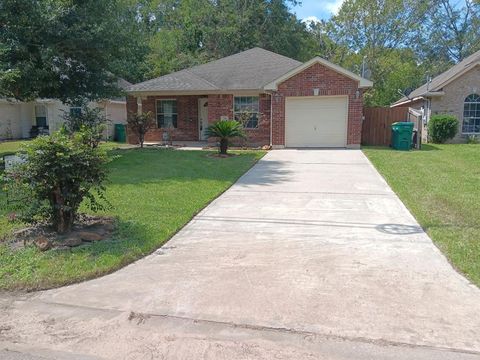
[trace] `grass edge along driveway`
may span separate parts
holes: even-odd
[[[202,209],[227,189],[266,153],[262,151],[239,151],[237,156],[224,159],[207,156],[213,152],[154,149],[114,150],[118,157],[110,164],[111,170],[110,180],[107,186],[107,196],[114,208],[99,214],[111,215],[117,218],[118,228],[112,239],[67,250],[53,250],[42,253],[32,246],[22,250],[13,251],[4,244],[0,244],[0,290],[37,290],[61,286],[97,277],[114,271],[153,252],[167,241]],[[8,210],[2,205],[0,209],[0,237],[6,228]],[[22,225],[16,224],[8,232]],[[3,196],[0,192],[0,204]]]
[[[364,153],[404,203],[433,241],[447,257],[453,266],[479,287],[480,284],[480,145],[470,144],[449,144],[445,145],[423,145],[423,150],[405,152],[379,147],[362,147]]]

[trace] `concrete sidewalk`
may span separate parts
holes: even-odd
[[[42,293],[11,304],[2,321],[11,325],[8,337],[61,351],[67,350],[107,358],[136,358],[126,354],[145,355],[145,348],[168,358],[248,359],[252,358],[373,359],[471,359],[480,357],[480,291],[452,269],[450,265],[362,153],[354,150],[283,150],[271,152],[225,193],[206,208],[169,242],[153,254],[113,274],[88,282]],[[60,334],[66,335],[62,342],[54,341]]]

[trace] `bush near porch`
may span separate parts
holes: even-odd
[[[453,265],[475,284],[480,286],[480,175],[480,145],[450,144],[448,145],[424,145],[421,151],[404,152],[383,148],[365,147],[363,151],[416,218],[420,224]]]
[[[118,219],[118,228],[112,239],[66,250],[55,250],[40,252],[33,246],[14,251],[0,241],[0,289],[19,289],[30,290],[50,288],[88,279],[109,273],[152,252],[163,244],[189,221],[195,214],[226,189],[265,154],[261,151],[246,151],[238,152],[239,156],[223,159],[208,157],[213,152],[197,151],[184,151],[152,149],[113,150],[118,157],[110,165],[111,173],[107,189],[107,199],[112,203],[113,208],[99,214],[113,216]],[[5,194],[0,191],[0,238],[23,225],[8,222],[7,217],[9,210],[5,203]]]

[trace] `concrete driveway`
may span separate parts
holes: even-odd
[[[0,347],[31,354],[41,348],[55,358],[81,355],[116,359],[304,359],[480,359],[480,291],[455,271],[362,153],[354,150],[280,150],[271,152],[225,193],[207,207],[168,243],[153,254],[113,274],[77,285],[40,293],[15,301],[5,300],[0,318],[7,330],[0,331]]]

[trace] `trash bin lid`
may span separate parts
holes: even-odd
[[[400,127],[404,127],[413,128],[414,126],[414,122],[396,122],[391,124],[393,125],[391,126]]]

